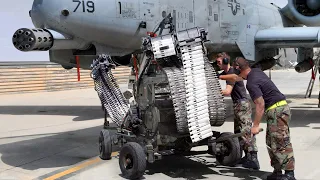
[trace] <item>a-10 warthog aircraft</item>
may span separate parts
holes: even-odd
[[[135,178],[142,176],[146,167],[146,160],[151,163],[165,155],[180,152],[188,153],[193,146],[208,145],[208,153],[213,154],[221,165],[234,165],[242,157],[238,137],[245,135],[212,131],[212,127],[222,126],[226,118],[226,105],[215,70],[210,62],[212,56],[218,52],[224,51],[234,56],[242,56],[251,61],[252,65],[267,70],[277,63],[280,48],[297,48],[297,64],[295,68],[297,72],[306,72],[314,66],[313,55],[313,47],[319,47],[320,33],[320,2],[315,0],[289,0],[287,6],[281,9],[265,0],[35,0],[29,14],[36,28],[20,28],[13,34],[13,45],[21,51],[49,51],[51,62],[59,63],[65,68],[79,67],[92,70],[91,76],[95,83],[95,87],[104,108],[117,127],[117,133],[113,136],[106,128],[101,131],[99,139],[100,158],[110,160],[113,145],[120,144],[119,164],[124,177]],[[112,68],[118,65],[133,67],[130,83],[134,93],[127,95],[121,92],[117,83],[112,74]],[[128,100],[132,94],[135,101]]]
[[[141,39],[149,32],[155,32],[158,36],[169,32],[168,21],[170,16],[177,31],[195,27],[201,27],[208,31],[208,40],[206,44],[209,58],[216,52],[225,51],[234,56],[241,55],[255,63],[265,70],[274,66],[277,62],[277,57],[280,48],[297,48],[297,64],[295,68],[297,72],[305,72],[312,68],[313,47],[319,47],[320,13],[320,2],[315,0],[289,0],[287,6],[281,9],[265,0],[140,0],[44,0],[35,0],[29,14],[35,27],[23,28],[14,33],[13,43],[16,48],[22,51],[50,51],[50,61],[58,63],[67,68],[76,67],[76,55],[80,55],[80,68],[89,69],[95,55],[107,53],[117,62],[122,65],[126,65],[131,60],[131,54],[140,49]],[[309,27],[302,27],[304,25]]]

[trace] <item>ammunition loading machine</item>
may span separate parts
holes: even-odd
[[[131,179],[141,177],[144,173],[147,162],[152,163],[165,155],[181,152],[188,153],[192,147],[206,145],[208,146],[208,153],[215,155],[218,162],[223,165],[232,165],[241,158],[241,153],[238,138],[231,133],[221,133],[212,131],[212,127],[223,126],[226,116],[226,107],[219,82],[215,71],[207,58],[204,43],[206,39],[206,32],[200,28],[194,28],[157,37],[147,37],[143,39],[142,48],[142,53],[137,55],[133,64],[132,71],[134,76],[132,84],[134,101],[129,102],[120,91],[111,70],[114,66],[110,57],[103,54],[93,61],[91,76],[94,80],[96,90],[103,106],[107,111],[111,119],[117,126],[117,132],[114,136],[105,128],[100,133],[99,142],[100,158],[105,159],[111,159],[112,146],[120,145],[119,164],[124,177]]]

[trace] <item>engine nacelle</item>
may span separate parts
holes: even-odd
[[[294,22],[298,24],[302,24],[308,26],[319,26],[320,24],[320,1],[318,0],[288,0],[288,4],[282,9],[281,10],[282,13]]]

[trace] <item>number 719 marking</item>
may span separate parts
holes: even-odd
[[[87,11],[89,13],[93,13],[95,10],[95,6],[93,1],[86,1],[86,4],[85,1],[81,0],[83,1],[77,0],[73,0],[73,2],[78,3],[76,7],[73,12],[76,12],[81,4],[82,4],[82,11],[85,12]],[[85,9],[86,7],[87,5],[87,9]]]

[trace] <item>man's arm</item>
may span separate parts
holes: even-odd
[[[233,86],[228,84],[227,86],[226,84],[226,89],[222,90],[222,94],[226,96],[229,96],[231,93],[233,89]]]
[[[265,104],[264,100],[262,96],[260,96],[260,97],[254,100],[254,102],[256,106],[255,114],[255,118],[253,123],[252,134],[256,134],[259,133],[259,126],[265,110]]]
[[[226,75],[221,75],[220,74],[219,79],[228,81],[233,82],[240,81],[244,81],[242,80],[244,79],[239,76],[235,74],[230,74]]]
[[[252,81],[248,81],[247,84],[247,90],[248,90],[252,100],[254,101],[256,107],[254,120],[253,122],[253,126],[251,129],[251,133],[254,134],[258,134],[259,132],[259,126],[264,113],[265,105],[264,99],[263,98],[263,94],[258,84],[258,82]]]

